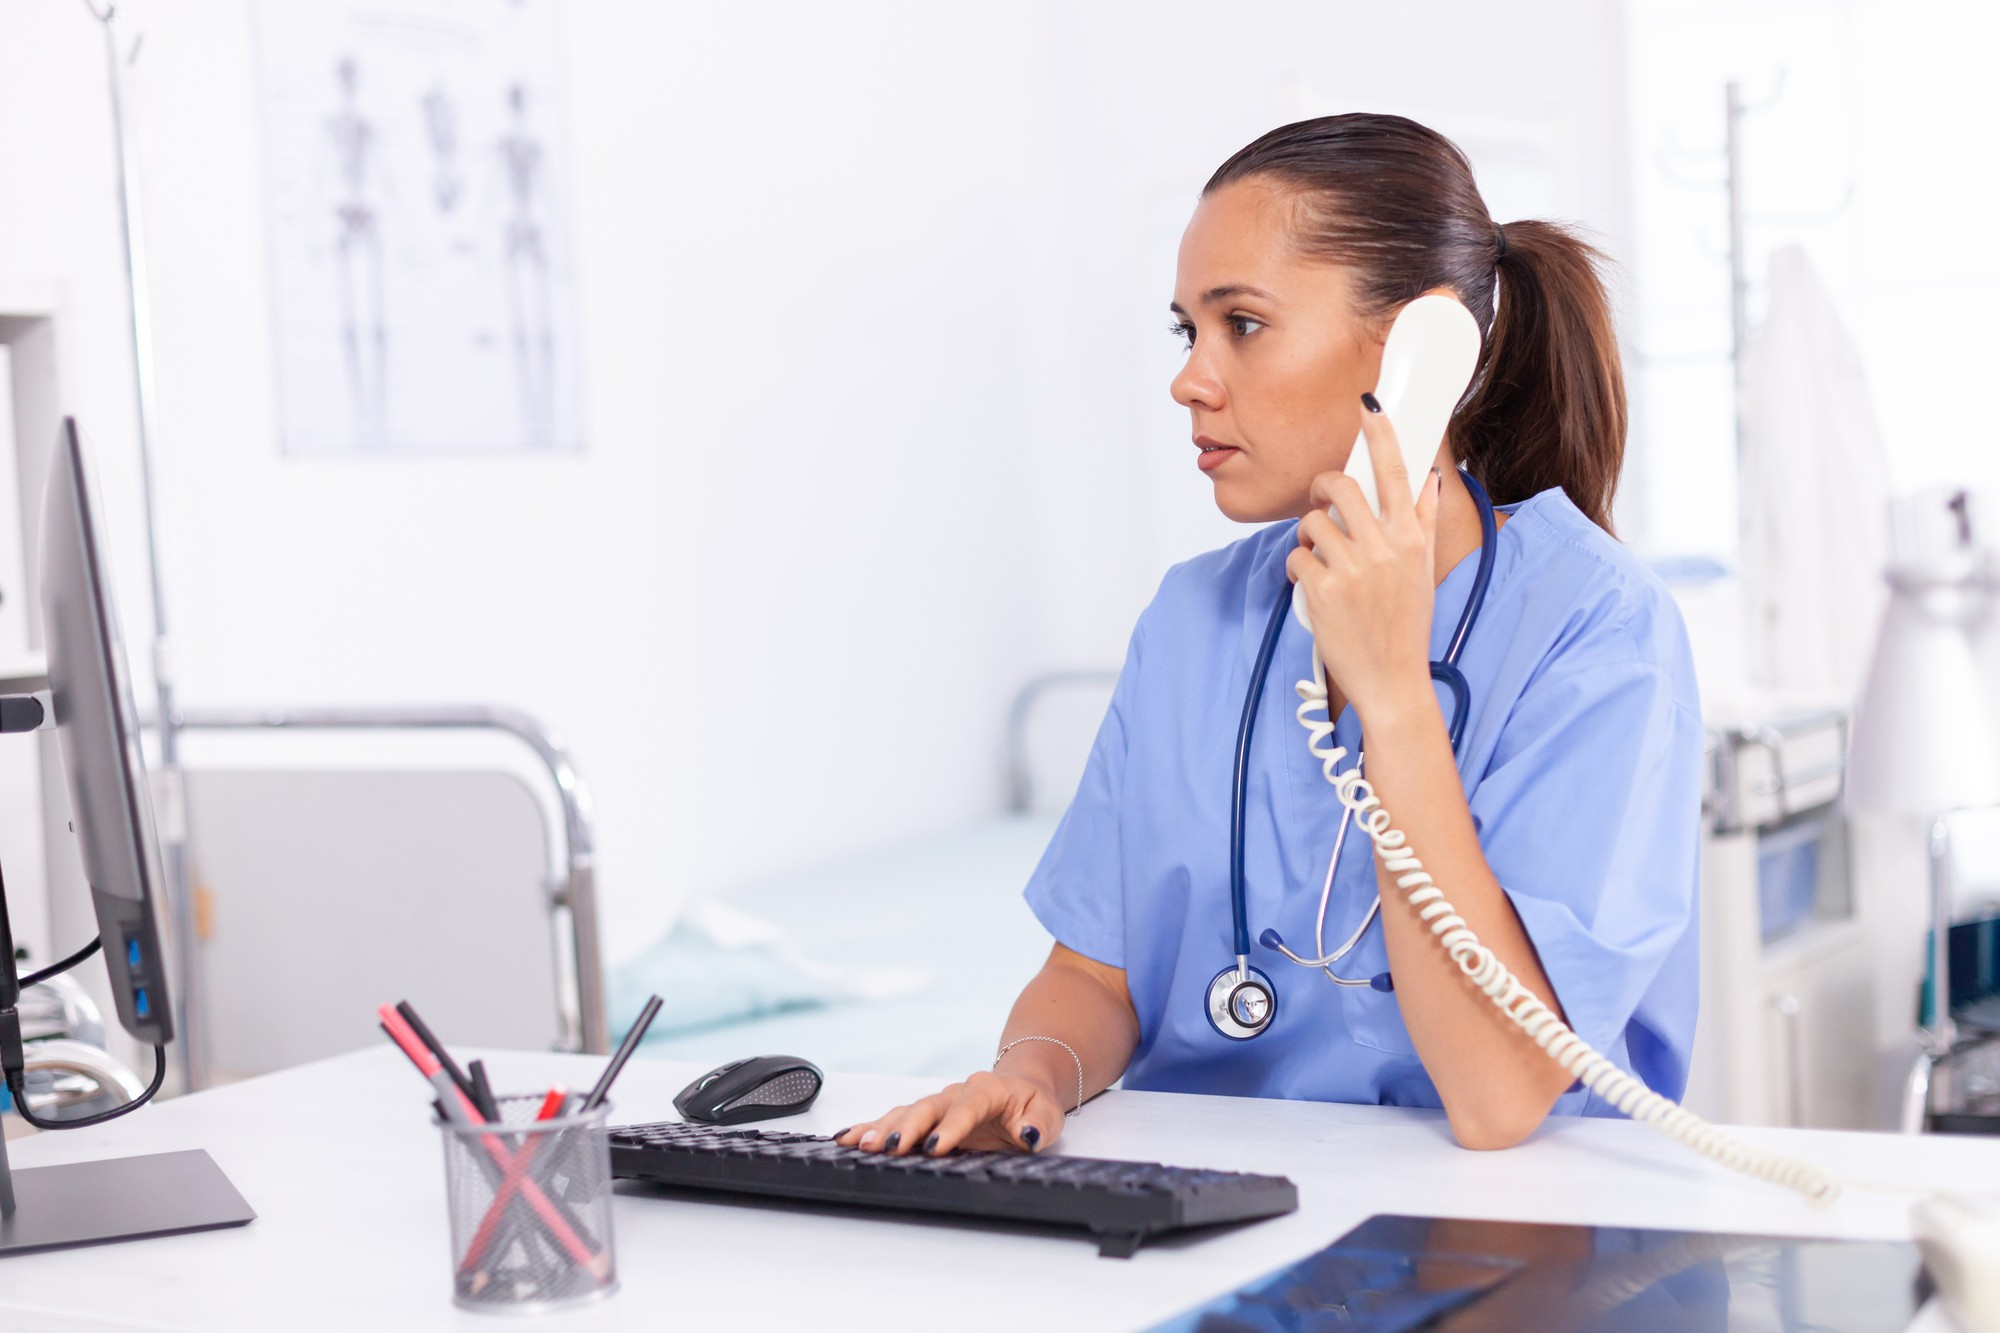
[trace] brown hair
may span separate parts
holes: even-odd
[[[1598,271],[1604,256],[1566,229],[1548,221],[1516,221],[1501,228],[1489,216],[1465,154],[1447,138],[1407,118],[1351,113],[1294,123],[1271,131],[1230,157],[1207,182],[1203,195],[1242,178],[1267,178],[1298,192],[1298,241],[1307,254],[1356,268],[1364,316],[1381,317],[1433,288],[1449,289],[1471,310],[1485,337],[1479,365],[1447,431],[1458,460],[1485,484],[1496,503],[1509,503],[1559,485],[1581,511],[1608,532],[1624,449],[1628,413],[1609,300]]]

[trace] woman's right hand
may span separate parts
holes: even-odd
[[[855,1124],[834,1137],[842,1145],[897,1155],[942,1155],[958,1148],[1033,1152],[1059,1137],[1066,1117],[1054,1091],[1032,1077],[981,1071],[911,1105],[897,1107],[875,1120]]]

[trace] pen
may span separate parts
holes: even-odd
[[[397,1002],[395,1008],[421,1043],[436,1056],[440,1064],[456,1086],[470,1097],[473,1092],[473,1084],[456,1062],[442,1042],[438,1040],[408,1001]]]
[[[471,1085],[472,1100],[488,1123],[500,1123],[501,1116],[482,1061],[475,1058],[469,1065],[467,1071]]]
[[[384,1004],[378,1011],[378,1019],[391,1038],[439,1093],[451,1122],[463,1126],[480,1126],[486,1123],[468,1097],[452,1082],[437,1059],[417,1037],[394,1006]],[[534,1181],[524,1179],[517,1188],[551,1233],[575,1261],[601,1280],[609,1270],[608,1257],[590,1250]],[[502,1170],[510,1166],[509,1156],[493,1134],[473,1136],[475,1141]]]
[[[636,1021],[607,1065],[597,1082],[587,1095],[580,1109],[582,1113],[594,1110],[607,1096],[611,1086],[645,1034],[664,1002],[655,994],[649,998]]]
[[[391,1022],[392,1017],[400,1024],[401,1016],[385,1005],[381,1013],[383,1030],[414,1064],[438,1094],[435,1104],[449,1122],[459,1125],[479,1124],[483,1121],[436,1059],[405,1025],[400,1033]]]

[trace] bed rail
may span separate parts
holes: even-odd
[[[512,707],[476,706],[289,707],[285,708],[182,708],[175,713],[179,728],[192,731],[243,730],[411,731],[444,730],[497,732],[518,739],[536,755],[554,783],[562,813],[564,854],[561,878],[551,886],[551,907],[567,911],[576,1012],[562,1014],[568,1043],[588,1054],[607,1054],[609,1045],[595,881],[591,811],[588,793],[562,741],[533,717]]]

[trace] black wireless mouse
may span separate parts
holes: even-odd
[[[797,1057],[774,1055],[742,1060],[720,1066],[688,1085],[673,1101],[678,1112],[687,1120],[718,1124],[733,1124],[797,1114],[810,1108],[824,1083],[824,1075],[813,1063]]]

